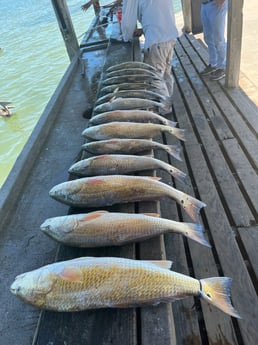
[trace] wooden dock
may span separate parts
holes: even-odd
[[[104,65],[104,69],[113,64],[128,60],[140,60],[139,46],[102,37],[103,32],[94,40],[102,39],[98,50],[93,50],[90,44],[85,48],[83,63],[74,59],[58,90],[54,95],[1,192],[0,207],[1,224],[0,255],[2,268],[0,313],[1,317],[0,336],[4,345],[47,345],[105,345],[212,345],[216,344],[253,345],[258,343],[257,323],[258,315],[257,283],[258,207],[257,151],[258,110],[239,89],[225,90],[223,83],[211,81],[207,78],[200,78],[199,73],[207,61],[207,51],[200,42],[190,35],[181,36],[176,45],[173,67],[175,82],[173,112],[170,119],[178,122],[179,127],[186,130],[187,140],[182,145],[182,162],[174,161],[164,153],[156,152],[154,156],[174,165],[187,173],[188,177],[186,185],[178,183],[165,173],[155,172],[167,183],[202,200],[208,205],[201,213],[201,220],[205,228],[205,235],[212,245],[211,250],[175,234],[162,236],[137,244],[115,247],[92,249],[78,249],[59,245],[39,231],[39,226],[47,218],[66,214],[74,211],[48,197],[48,192],[54,185],[69,179],[67,170],[81,155],[80,148],[84,141],[80,134],[88,125],[88,119],[83,116],[91,107],[98,92],[97,86],[101,73],[94,74],[97,65]],[[75,313],[58,313],[38,310],[20,301],[9,293],[9,287],[16,275],[36,268],[51,262],[69,259],[81,256],[117,256],[141,259],[168,259],[174,261],[173,270],[199,279],[214,276],[232,276],[232,302],[243,318],[233,319],[219,310],[196,298],[190,298],[170,304],[140,308],[93,310]],[[160,212],[162,217],[183,221],[190,221],[174,202],[165,200],[160,203],[151,202],[123,205],[115,210],[130,212]],[[164,135],[154,140],[169,144],[176,143],[175,139]],[[85,78],[81,76],[83,65],[86,71]]]

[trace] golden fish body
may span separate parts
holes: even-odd
[[[166,152],[170,155],[179,160],[181,160],[180,155],[180,147],[176,145],[166,145],[155,141],[144,139],[107,139],[109,140],[104,140],[92,142],[87,143],[82,145],[82,149],[87,151],[93,154],[133,154],[151,150],[162,150]]]
[[[181,140],[185,140],[185,130],[177,128],[158,124],[148,123],[121,122],[111,122],[105,124],[89,127],[85,129],[82,133],[83,136],[89,139],[98,140],[103,140],[115,138],[150,139],[157,136],[163,132],[172,135]]]
[[[26,302],[41,308],[58,311],[78,311],[88,309],[115,307],[129,307],[148,304],[158,304],[184,298],[188,296],[199,296],[233,316],[240,317],[229,301],[228,291],[231,283],[230,278],[214,278],[199,280],[168,270],[172,262],[150,262],[133,260],[121,258],[90,258],[86,257],[52,264],[17,276],[10,289],[12,293]],[[217,296],[221,299],[217,302]]]
[[[194,221],[198,221],[200,209],[206,205],[202,202],[187,194],[164,183],[158,181],[160,178],[138,176],[116,175],[106,175],[108,176],[103,176],[83,178],[65,182],[55,186],[49,192],[50,196],[57,200],[70,206],[83,207],[101,207],[121,203],[151,200],[158,200],[167,197],[176,201]]]
[[[127,174],[133,172],[150,170],[161,169],[165,171],[175,178],[180,182],[184,182],[187,175],[175,167],[160,160],[150,157],[145,156],[125,155],[101,155],[99,156],[91,157],[77,162],[69,168],[69,172],[82,177],[102,175],[123,174]]]
[[[97,211],[84,214],[76,214],[46,219],[41,226],[41,230],[52,238],[64,244],[79,247],[89,247],[112,246],[123,245],[128,243],[140,241],[169,232],[173,232],[183,235],[204,245],[210,246],[204,237],[202,224],[197,224],[178,222],[171,220],[157,217],[157,214],[149,214],[117,213],[101,211]]]
[[[146,122],[157,123],[169,126],[174,127],[176,126],[176,122],[171,121],[165,118],[165,117],[153,112],[144,110],[117,110],[115,111],[107,112],[96,115],[92,117],[89,121],[91,125],[97,125],[106,123],[111,122],[119,121],[122,122]]]
[[[141,109],[149,109],[157,107],[159,108],[163,108],[166,104],[165,102],[154,101],[149,99],[132,97],[133,98],[123,98],[119,97],[121,98],[116,98],[109,101],[96,106],[94,109],[95,112],[98,113],[115,110],[120,110]]]

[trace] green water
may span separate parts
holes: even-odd
[[[5,19],[0,24],[0,70],[1,74],[0,91],[0,101],[12,101],[15,106],[12,117],[7,118],[0,116],[0,187],[2,185],[35,126],[47,103],[57,86],[69,63],[68,57],[50,0],[1,0],[1,17]],[[89,10],[85,13],[80,10],[80,6],[87,1],[67,0],[67,2],[79,43],[93,18],[93,9]],[[178,0],[174,2],[175,12],[180,11],[182,1]],[[102,1],[99,3],[108,3],[112,1]]]

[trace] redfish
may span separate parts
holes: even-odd
[[[57,217],[47,219],[41,226],[41,230],[52,238],[64,244],[72,246],[82,247],[116,246],[144,240],[156,236],[166,233],[174,232],[185,236],[203,245],[210,247],[203,235],[203,228],[201,224],[184,223],[162,218],[158,218],[158,214],[115,213],[103,211],[97,211],[85,214],[76,214]]]
[[[119,122],[111,122],[105,124],[89,127],[85,129],[82,133],[85,138],[96,140],[103,140],[115,138],[129,138],[146,139],[150,139],[155,137],[162,133],[167,133],[174,136],[180,140],[185,140],[185,131],[179,128],[150,123]]]
[[[83,178],[64,182],[53,187],[49,193],[51,197],[58,201],[71,206],[80,207],[100,207],[122,203],[141,201],[156,200],[167,197],[176,201],[194,221],[198,221],[200,209],[207,205],[199,200],[164,183],[157,181],[160,179],[156,177],[130,176],[124,175],[109,175],[107,176],[103,176]]]
[[[109,72],[122,69],[131,68],[142,68],[154,71],[155,72],[157,72],[156,68],[151,65],[147,64],[143,62],[137,61],[127,61],[122,63],[110,66],[106,71]]]
[[[177,123],[169,120],[163,116],[153,112],[144,110],[116,110],[114,111],[113,111],[101,113],[92,117],[89,122],[92,125],[97,125],[112,122],[146,122],[157,123],[173,127],[175,127]]]
[[[199,280],[170,270],[171,261],[143,261],[121,258],[104,257],[104,258],[85,257],[72,260],[54,263],[17,276],[10,288],[11,292],[22,300],[39,308],[62,312],[67,312],[101,308],[120,308],[148,305],[156,305],[162,302],[170,302],[191,296],[196,296],[215,306],[231,316],[239,318],[239,314],[231,304],[230,297],[231,278],[225,277],[216,277]]]
[[[171,156],[181,161],[180,152],[180,147],[177,145],[166,145],[155,141],[144,139],[110,139],[108,140],[104,140],[92,142],[87,143],[82,145],[82,149],[90,153],[95,154],[133,154],[147,151],[152,150],[162,150],[166,152]]]
[[[96,105],[98,105],[103,104],[103,103],[112,101],[115,98],[139,98],[152,100],[156,101],[160,101],[164,103],[164,105],[171,106],[172,102],[172,98],[167,96],[165,96],[157,92],[155,92],[151,90],[139,90],[135,89],[133,90],[115,90],[114,92],[110,93],[98,98],[96,101]]]
[[[185,173],[175,167],[160,160],[150,157],[145,156],[125,155],[101,155],[99,156],[91,157],[77,162],[69,168],[69,172],[82,177],[101,175],[124,174],[133,172],[150,170],[161,169],[167,172],[179,181],[184,182],[186,177]]]
[[[107,71],[105,74],[106,78],[116,77],[130,75],[139,75],[143,74],[149,76],[158,77],[159,79],[159,76],[156,71],[149,69],[138,67],[130,67],[126,68],[123,68],[117,69],[114,71]]]
[[[118,89],[121,91],[122,90],[150,90],[150,91],[162,93],[163,95],[165,94],[165,90],[163,88],[161,89],[157,85],[147,83],[143,81],[141,82],[129,82],[114,84],[103,86],[100,90],[100,91],[102,94],[109,93],[113,92]]]
[[[157,75],[153,76],[154,75],[145,74],[137,74],[123,75],[107,78],[105,78],[102,82],[103,85],[109,85],[122,83],[129,82],[146,82],[151,83],[156,80],[162,80],[160,79],[162,78]]]
[[[156,107],[161,108],[165,108],[163,107],[167,106],[167,102],[154,101],[149,99],[141,98],[125,98],[119,97],[121,98],[116,98],[109,101],[96,106],[94,109],[95,112],[98,113],[109,111],[118,110],[142,109],[151,109]]]

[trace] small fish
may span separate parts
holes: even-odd
[[[118,69],[114,71],[110,71],[106,73],[106,78],[116,77],[120,76],[131,75],[142,75],[140,74],[151,76],[160,78],[156,71],[151,70],[143,68],[138,68],[132,67],[134,68],[129,67],[131,68],[124,68]]]
[[[81,177],[95,176],[100,175],[125,174],[142,171],[160,169],[164,170],[179,181],[183,183],[185,182],[186,174],[180,170],[175,167],[160,160],[150,157],[145,156],[125,155],[101,155],[81,160],[72,165],[69,169],[69,173],[71,173]]]
[[[152,150],[162,150],[166,152],[171,156],[181,161],[180,152],[180,147],[177,145],[166,145],[155,141],[144,139],[110,139],[108,140],[104,140],[92,142],[87,143],[82,145],[82,149],[90,153],[95,154],[131,154],[140,153]]]
[[[185,236],[203,245],[210,247],[210,245],[203,236],[203,228],[201,224],[184,223],[162,218],[157,218],[159,214],[144,214],[122,213],[114,213],[102,211],[97,211],[85,214],[76,214],[59,217],[49,218],[40,226],[41,230],[52,238],[64,244],[72,246],[81,247],[117,246],[144,240],[166,233],[174,232]]]
[[[138,83],[132,82],[133,83],[127,82],[126,83],[122,83],[109,85],[106,86],[101,88],[100,91],[102,94],[111,93],[113,92],[117,89],[121,91],[124,90],[150,90],[150,91],[162,93],[164,96],[165,91],[164,89],[162,90],[158,87],[156,85],[142,82],[136,82]]]
[[[92,125],[97,125],[115,121],[120,122],[146,122],[157,123],[173,127],[175,127],[177,123],[169,120],[163,116],[153,112],[145,110],[117,110],[113,111],[101,113],[92,117],[89,122]]]
[[[135,176],[123,175],[106,175],[108,176],[89,177],[77,179],[61,183],[55,186],[50,190],[49,195],[56,200],[71,206],[80,207],[97,207],[110,206],[115,204],[141,201],[158,200],[167,197],[176,201],[194,221],[198,221],[200,209],[206,206],[203,202],[162,182],[159,182],[160,178],[154,177]]]
[[[102,80],[102,85],[109,85],[123,83],[129,82],[133,82],[137,83],[138,82],[142,82],[151,83],[156,80],[161,80],[161,78],[157,76],[151,76],[147,74],[141,74],[135,75],[131,74],[133,75],[122,75],[115,77],[105,78],[107,79]]]
[[[143,139],[150,139],[155,137],[162,133],[167,133],[174,136],[180,140],[185,140],[185,130],[174,127],[166,126],[158,124],[146,123],[120,122],[111,122],[105,124],[89,127],[82,132],[82,136],[89,139],[98,140],[103,140],[115,138],[134,139],[132,138]]]
[[[120,90],[116,90],[112,93],[110,93],[98,98],[95,104],[97,105],[105,103],[115,98],[140,98],[158,101],[158,102],[161,101],[169,106],[171,106],[172,102],[172,98],[170,97],[164,96],[160,93],[148,90],[124,90],[118,91]]]
[[[230,291],[232,279],[227,277],[216,277],[199,280],[170,270],[171,261],[144,261],[123,258],[101,257],[84,257],[51,264],[17,276],[11,286],[10,291],[22,300],[35,306],[44,309],[62,312],[67,312],[101,308],[117,308],[132,307],[144,305],[156,305],[162,302],[171,302],[191,296],[196,296],[215,306],[224,312],[237,318],[241,317],[231,304]]]
[[[123,98],[119,97],[121,98],[116,98],[111,100],[108,102],[98,105],[93,110],[97,113],[101,113],[107,111],[120,110],[141,109],[148,109],[157,107],[159,108],[163,108],[165,107],[167,102],[160,102],[142,98]]]
[[[157,71],[156,68],[148,64],[142,62],[136,61],[127,61],[129,62],[125,62],[111,66],[106,70],[106,72],[110,72],[116,70],[124,69],[129,68],[143,68],[154,71],[155,72]]]

